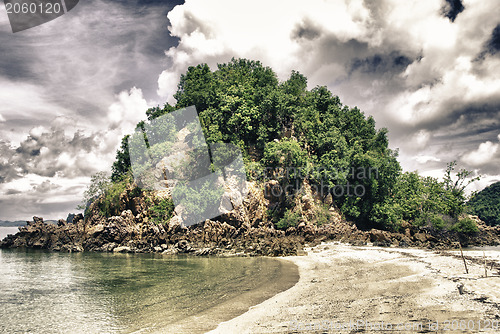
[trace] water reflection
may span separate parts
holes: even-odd
[[[215,306],[232,300],[244,292],[275,285],[283,268],[279,260],[264,258],[217,258],[165,257],[153,254],[62,253],[38,251],[1,250],[0,255],[0,333],[131,333],[135,331],[148,332],[167,327],[188,317],[202,313]]]

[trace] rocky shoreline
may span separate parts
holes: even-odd
[[[358,246],[367,245],[390,247],[414,247],[436,249],[445,249],[456,248],[458,240],[463,247],[469,246],[500,245],[500,228],[487,226],[478,222],[479,232],[467,235],[452,233],[438,235],[424,229],[418,229],[408,224],[403,233],[397,233],[374,229],[363,231],[357,228],[355,224],[344,221],[326,224],[319,226],[302,224],[284,231],[276,229],[271,225],[259,226],[255,227],[247,224],[236,226],[224,222],[208,220],[188,228],[176,224],[160,225],[150,222],[138,221],[138,217],[134,216],[131,210],[125,210],[118,216],[109,217],[106,221],[95,224],[89,224],[82,215],[77,215],[72,223],[60,220],[57,225],[43,222],[43,218],[36,217],[25,226],[19,228],[19,232],[14,235],[9,235],[0,242],[0,248],[22,248],[45,249],[54,251],[77,252],[86,251],[144,253],[152,252],[170,254],[216,255],[227,256],[256,256],[261,255],[274,256],[299,255],[305,245],[314,245],[328,240],[339,241]]]
[[[448,231],[437,231],[429,227],[418,227],[404,222],[399,233],[376,229],[362,230],[355,223],[345,220],[328,198],[321,200],[314,195],[308,185],[304,184],[304,193],[294,198],[294,208],[302,217],[295,226],[277,230],[268,213],[281,198],[265,197],[265,189],[269,184],[261,186],[254,183],[248,183],[249,194],[242,204],[212,220],[208,220],[185,228],[176,214],[164,223],[158,223],[147,214],[150,201],[145,194],[138,194],[134,185],[130,185],[120,196],[119,203],[115,209],[116,215],[109,217],[103,216],[98,207],[98,201],[91,204],[85,217],[81,214],[71,217],[66,221],[61,219],[55,224],[44,222],[43,218],[35,217],[24,226],[14,235],[9,235],[0,242],[0,248],[24,248],[45,249],[54,251],[77,252],[86,251],[109,252],[184,254],[230,256],[281,256],[301,254],[305,245],[312,246],[328,240],[344,242],[357,246],[369,245],[389,247],[414,247],[434,249],[452,249],[458,247],[458,242],[464,247],[471,246],[500,245],[500,226],[489,227],[476,217],[470,216],[476,220],[479,232],[467,234]],[[326,222],[319,223],[316,213],[328,206]]]

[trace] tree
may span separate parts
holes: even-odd
[[[500,225],[500,182],[496,182],[476,194],[468,201],[467,205],[467,209],[469,213],[476,215],[482,220],[491,226]]]
[[[204,135],[208,143],[231,143],[241,148],[246,165],[258,170],[267,168],[294,168],[296,173],[288,174],[288,179],[280,179],[282,186],[290,185],[307,178],[312,187],[328,186],[330,193],[337,187],[351,187],[351,193],[338,194],[332,198],[347,218],[369,225],[374,225],[397,230],[404,220],[417,225],[433,224],[439,226],[448,221],[457,222],[463,213],[466,199],[465,187],[479,178],[471,178],[472,173],[463,169],[455,174],[456,162],[449,163],[443,181],[433,178],[419,176],[417,172],[403,173],[397,158],[399,152],[389,149],[386,128],[377,129],[374,118],[367,116],[356,107],[352,108],[342,104],[339,98],[323,85],[307,90],[307,78],[294,70],[286,81],[280,82],[271,68],[263,66],[260,62],[243,59],[232,59],[229,63],[219,64],[213,72],[207,64],[192,66],[181,76],[177,91],[174,96],[177,101],[175,105],[166,104],[162,107],[151,108],[147,111],[148,123],[181,107],[196,106]],[[114,183],[130,169],[128,137],[125,137],[117,154],[112,176]],[[159,159],[168,150],[168,146],[152,143],[148,144],[151,154]],[[288,194],[281,212],[275,217],[278,222],[290,208],[286,206],[294,202]],[[202,195],[189,194],[197,199],[196,205],[206,206]],[[145,134],[146,121],[138,124]],[[165,124],[166,134],[174,131]],[[356,195],[352,191],[355,186],[359,191]],[[208,191],[205,197],[212,198]],[[295,190],[293,186],[287,189]]]
[[[79,210],[84,210],[94,201],[98,198],[106,193],[112,184],[110,178],[107,173],[102,171],[94,174],[91,177],[90,183],[87,189],[84,193],[84,196],[81,204],[76,208]]]
[[[461,169],[454,178],[452,174],[457,164],[456,161],[448,163],[444,178],[444,187],[447,192],[446,195],[446,199],[450,215],[456,218],[459,214],[463,213],[467,199],[465,193],[465,188],[472,183],[478,180],[480,180],[480,176],[474,177],[469,179],[469,176],[472,175],[472,171],[468,171],[464,169]]]
[[[131,164],[129,152],[128,142],[130,135],[125,135],[122,139],[120,147],[117,151],[115,161],[113,162],[112,169],[111,180],[116,181],[120,180],[131,168]]]

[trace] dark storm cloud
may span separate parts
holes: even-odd
[[[494,56],[500,54],[500,23],[492,30],[491,35],[486,42],[482,50],[474,60],[475,64],[480,64],[484,61],[487,56]],[[475,71],[480,73],[480,68]]]
[[[7,29],[0,29],[0,43],[3,48],[0,64],[0,80],[7,80],[17,83],[21,82],[38,86],[45,103],[56,105],[67,112],[88,120],[92,119],[101,120],[108,106],[113,102],[115,94],[134,86],[142,88],[147,94],[146,98],[156,97],[157,77],[165,65],[164,51],[177,43],[178,39],[171,37],[168,31],[169,21],[165,14],[183,1],[125,1],[115,2],[93,0],[82,2],[67,14],[47,24],[14,34]],[[0,112],[8,121],[14,110],[1,108]],[[47,117],[38,118],[38,124],[47,125],[46,121]]]
[[[301,39],[312,40],[320,36],[321,34],[321,29],[315,25],[314,24],[314,23],[307,19],[305,19],[305,20],[297,24],[296,25],[294,29],[292,30],[290,38],[293,40],[299,41]]]
[[[77,131],[73,136],[67,136],[62,129],[52,129],[51,132],[45,132],[39,135],[30,135],[15,148],[4,145],[0,147],[3,156],[7,163],[0,164],[0,183],[8,182],[23,177],[24,175],[31,174],[48,177],[53,177],[58,173],[62,176],[68,177],[87,176],[96,171],[94,171],[90,163],[84,163],[74,164],[69,162],[75,160],[84,159],[84,154],[93,150],[97,150],[99,145],[95,134],[87,136]],[[64,152],[67,162],[60,157]]]
[[[349,72],[359,71],[365,73],[379,73],[394,72],[399,73],[403,71],[409,65],[413,62],[410,58],[406,56],[401,54],[397,51],[393,51],[388,54],[376,54],[362,59],[358,58],[354,58],[351,62],[350,70]]]
[[[146,99],[155,101],[158,75],[169,63],[164,57],[164,51],[178,43],[178,39],[170,36],[168,29],[170,23],[166,15],[173,7],[184,2],[179,0],[167,1],[133,0],[125,1],[89,0],[81,2],[67,14],[46,24],[14,34],[12,33],[7,20],[0,21],[0,42],[2,49],[0,60],[0,149],[0,195],[6,195],[1,198],[0,212],[3,217],[17,218],[23,216],[23,211],[14,207],[21,206],[28,212],[52,216],[57,211],[65,211],[75,207],[86,185],[86,178],[97,171],[103,169],[113,157],[121,136],[120,129],[127,128],[134,102],[122,96],[121,91],[129,92],[134,87],[141,89],[132,99]],[[47,192],[56,192],[58,198],[71,198],[67,203],[58,202],[51,197],[51,203],[43,203]],[[65,119],[63,126],[52,124],[57,119]],[[53,177],[55,181],[43,183],[40,179]],[[74,184],[73,188],[57,188],[59,184],[67,185]],[[33,189],[26,190],[26,180],[31,182]],[[110,109],[113,105],[115,114],[110,119]],[[118,130],[108,131],[113,122]],[[20,189],[24,192],[16,195],[11,191]],[[31,129],[39,127],[43,129],[32,133]]]
[[[487,51],[492,55],[496,54],[500,52],[500,24],[498,24],[494,29],[489,40],[487,44]]]
[[[468,103],[461,101],[450,100],[444,102],[443,109],[449,111],[446,115],[438,113],[432,118],[420,123],[420,126],[428,130],[433,131],[440,129],[444,129],[451,128],[455,129],[460,128],[463,133],[467,133],[474,134],[484,132],[484,129],[498,128],[500,132],[500,93],[497,97],[489,99],[484,99],[476,102]]]
[[[445,17],[449,18],[451,22],[454,22],[456,18],[460,13],[464,11],[465,7],[463,5],[462,0],[445,0],[445,4],[442,9],[442,12]]]

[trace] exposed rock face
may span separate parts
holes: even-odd
[[[61,219],[57,225],[44,223],[43,218],[35,217],[15,235],[10,235],[0,242],[0,247],[5,248],[27,247],[71,252],[88,251],[121,252],[159,252],[167,254],[190,253],[197,255],[269,255],[273,256],[298,254],[305,243],[315,244],[328,239],[346,242],[357,245],[397,246],[402,247],[412,246],[432,248],[452,248],[458,239],[464,246],[471,244],[480,245],[490,245],[499,244],[500,234],[500,227],[491,227],[476,219],[481,232],[468,236],[449,233],[436,234],[432,231],[415,227],[407,223],[403,224],[401,234],[374,229],[367,231],[360,230],[351,222],[345,221],[328,197],[322,201],[313,195],[309,186],[305,183],[302,193],[295,197],[293,210],[300,213],[301,218],[298,224],[283,230],[275,229],[266,212],[275,205],[276,198],[265,196],[265,189],[272,184],[266,184],[261,187],[254,183],[248,183],[249,195],[238,205],[232,202],[234,209],[226,212],[214,220],[209,220],[186,228],[182,226],[179,217],[174,215],[166,224],[156,224],[148,219],[146,200],[142,197],[131,197],[129,190],[120,196],[120,215],[105,218],[94,204],[90,206],[89,213],[85,218],[79,214],[65,221]]]

